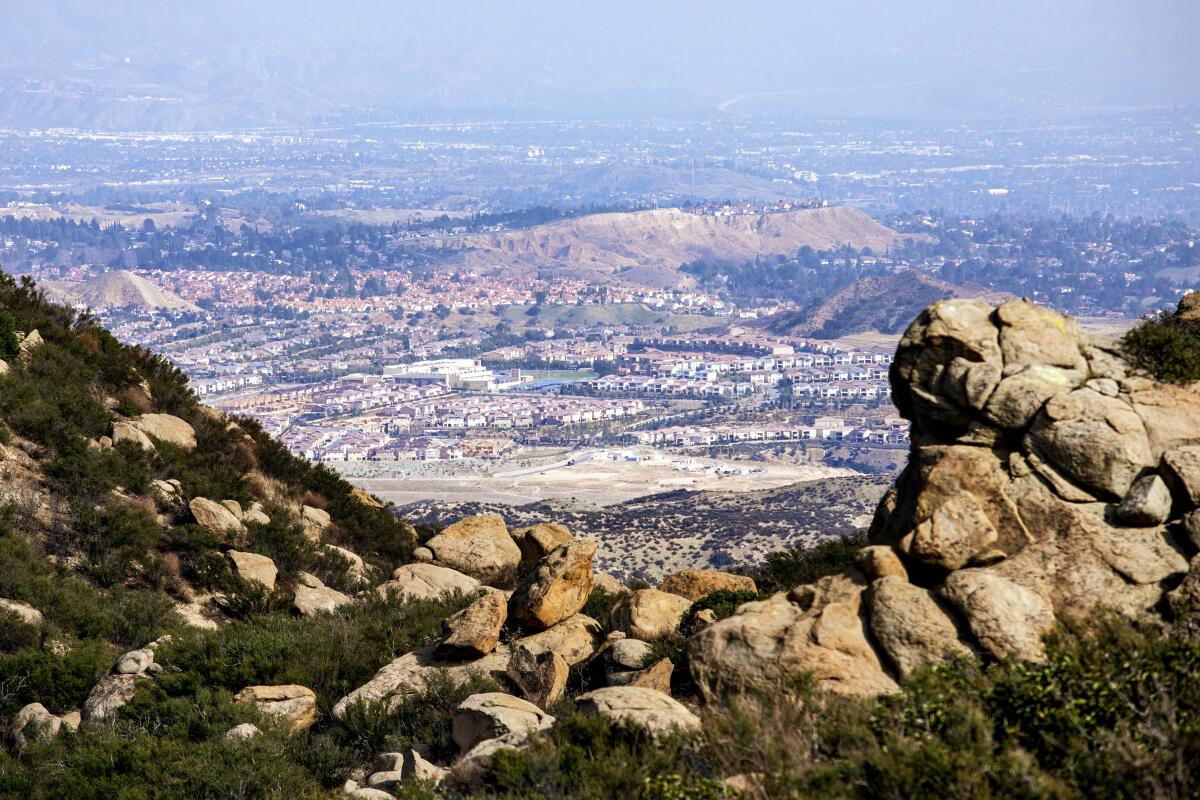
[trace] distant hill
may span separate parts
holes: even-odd
[[[924,307],[935,301],[949,298],[982,297],[994,305],[1012,296],[1005,293],[995,292],[976,284],[953,284],[918,271],[909,271],[904,273],[858,280],[826,298],[798,312],[786,312],[768,317],[761,321],[762,326],[777,334],[830,338],[873,331],[888,334],[901,332]]]
[[[125,270],[115,270],[106,272],[83,282],[66,281],[48,282],[44,284],[50,292],[64,301],[74,304],[84,304],[92,308],[121,308],[134,307],[150,310],[199,311],[198,307],[172,292],[163,288],[144,278]]]
[[[659,287],[686,284],[692,279],[679,273],[679,266],[704,258],[743,262],[762,256],[793,255],[804,245],[820,250],[848,245],[884,253],[907,238],[852,207],[840,206],[775,213],[717,217],[694,214],[675,209],[588,215],[549,223],[523,230],[449,238],[435,241],[434,248],[456,252],[453,263],[491,273],[513,271],[523,274],[549,273],[558,276],[576,276],[627,284]]]

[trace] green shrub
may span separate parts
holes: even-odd
[[[1177,313],[1165,312],[1147,319],[1126,333],[1122,341],[1123,349],[1135,365],[1159,380],[1171,382],[1184,382],[1200,380],[1200,319],[1184,320]]]
[[[15,321],[12,315],[0,309],[0,359],[7,361],[14,359],[19,351],[19,343],[15,334]]]
[[[0,709],[0,715],[6,718],[23,706],[32,702],[40,702],[53,713],[62,713],[81,706],[98,679],[110,669],[117,655],[116,651],[102,642],[93,640],[68,645],[65,652],[60,654],[51,649],[25,649],[13,654],[0,656],[0,674],[4,680],[15,679],[18,689]]]
[[[837,574],[854,565],[855,553],[868,544],[865,533],[857,532],[847,536],[827,539],[813,548],[797,548],[768,555],[763,566],[748,573],[755,581],[760,593],[766,595],[788,590],[796,586],[813,582],[822,577]]]

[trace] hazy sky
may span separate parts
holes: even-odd
[[[0,90],[27,81],[65,81],[87,93],[97,86],[123,98],[171,96],[183,102],[318,113],[356,105],[394,113],[597,115],[665,113],[935,114],[1044,114],[1200,102],[1200,0],[887,0],[794,0],[538,2],[518,1],[410,3],[373,0],[256,0],[193,2],[127,0],[44,2],[0,0]]]

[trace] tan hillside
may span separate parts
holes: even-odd
[[[455,260],[463,265],[487,272],[511,270],[585,275],[593,279],[606,275],[617,282],[650,285],[672,285],[688,279],[677,272],[681,265],[701,259],[717,259],[740,262],[760,256],[792,255],[805,244],[819,250],[847,245],[883,252],[905,240],[905,236],[881,224],[856,208],[840,206],[786,212],[720,217],[698,215],[674,209],[588,215],[522,230],[438,240],[436,247],[462,251]]]
[[[67,302],[75,304],[81,303],[93,308],[122,308],[131,306],[146,309],[159,309],[181,311],[199,311],[198,307],[172,292],[161,287],[146,279],[126,270],[110,270],[84,282],[65,281],[47,282],[43,285],[53,294]]]
[[[788,335],[831,338],[872,331],[887,334],[899,333],[924,307],[936,301],[955,298],[982,298],[993,305],[1012,298],[1008,293],[992,291],[978,284],[954,284],[917,271],[910,271],[901,274],[863,278],[800,311],[779,313],[763,320],[763,325],[773,332]]]

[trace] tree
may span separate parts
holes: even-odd
[[[0,358],[7,360],[15,358],[19,351],[19,344],[15,332],[15,321],[11,315],[6,312],[0,311]]]

